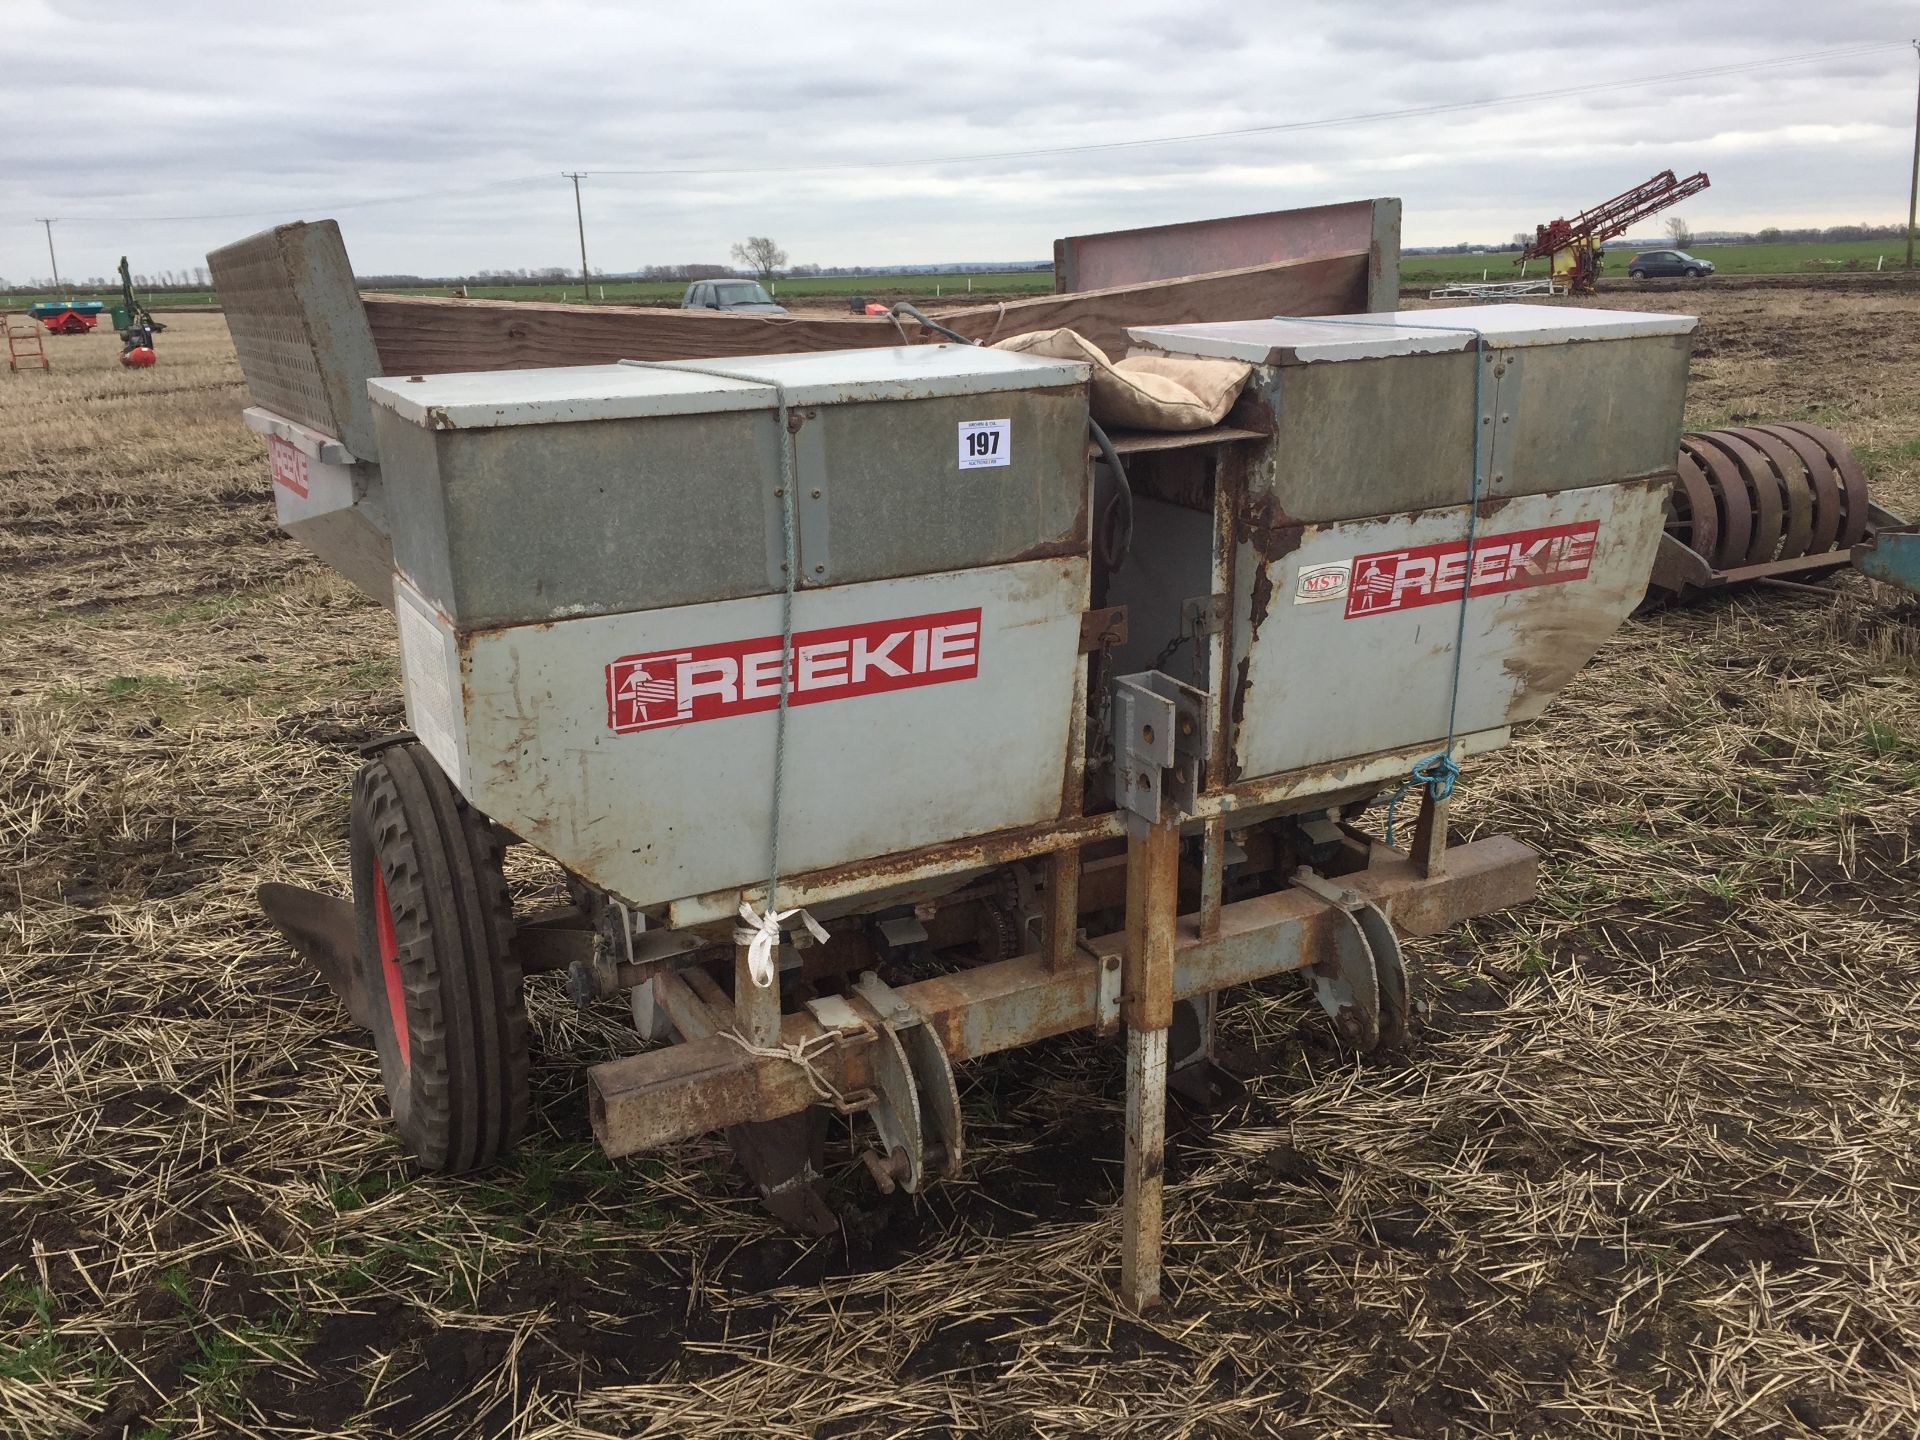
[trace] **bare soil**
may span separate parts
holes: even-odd
[[[1920,1042],[1920,604],[1846,574],[1823,596],[1757,590],[1632,621],[1541,722],[1468,772],[1456,801],[1467,833],[1513,832],[1546,853],[1540,900],[1414,947],[1426,1021],[1405,1055],[1355,1062],[1295,985],[1238,991],[1223,1011],[1225,1053],[1248,1095],[1223,1114],[1174,1113],[1168,1190],[1169,1304],[1142,1320],[1113,1301],[1122,1087],[1113,1046],[1078,1037],[969,1066],[962,1080],[972,1151],[965,1179],[924,1197],[875,1197],[842,1145],[833,1185],[847,1228],[830,1241],[792,1239],[760,1213],[717,1138],[614,1164],[590,1143],[579,1067],[634,1045],[617,1007],[577,1011],[550,979],[533,982],[536,1118],[513,1163],[462,1181],[413,1177],[387,1127],[373,1054],[252,906],[261,879],[344,888],[346,796],[357,744],[402,723],[391,621],[276,531],[261,448],[238,421],[245,395],[220,316],[178,315],[150,372],[122,372],[111,335],[51,339],[54,373],[0,376],[0,831],[9,909],[0,927],[0,1431],[23,1435],[998,1436],[1912,1436],[1920,1425],[1920,1172],[1912,1059]],[[1857,446],[1882,504],[1920,513],[1920,290],[1828,283],[1609,292],[1599,303],[1696,310],[1703,318],[1690,418],[1697,425],[1798,418],[1833,426]]]

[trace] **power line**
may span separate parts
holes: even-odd
[[[1722,65],[1502,96],[1216,130],[1059,146],[896,159],[733,167],[711,165],[638,169],[596,169],[584,173],[597,176],[663,177],[685,175],[800,173],[843,170],[911,167],[1082,154],[1313,130],[1511,106],[1548,100],[1868,55],[1903,46],[1908,42],[1882,41],[1763,60]]]
[[[330,213],[335,211],[476,195],[507,188],[549,182],[550,176],[546,173],[513,177],[455,189],[409,193],[320,204],[306,198],[250,210],[178,215],[140,215],[131,217],[124,212],[114,215],[66,217],[70,223],[128,225],[130,218],[142,224],[195,222],[213,220],[284,218],[290,209]]]

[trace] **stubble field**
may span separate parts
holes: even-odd
[[[252,906],[263,878],[344,888],[346,794],[359,743],[402,724],[391,621],[280,534],[221,316],[180,316],[154,371],[122,372],[111,335],[52,340],[53,374],[0,375],[0,1054],[0,1433],[35,1435],[995,1436],[1902,1436],[1920,1428],[1920,1010],[1920,605],[1846,575],[1825,596],[1759,591],[1631,621],[1541,723],[1469,770],[1455,805],[1468,832],[1509,831],[1546,852],[1540,900],[1414,948],[1427,1022],[1404,1057],[1355,1063],[1293,984],[1238,992],[1225,1010],[1226,1055],[1250,1093],[1227,1113],[1171,1115],[1168,1306],[1143,1321],[1113,1302],[1122,1090],[1115,1046],[1072,1038],[970,1066],[961,1079],[972,1134],[965,1179],[927,1196],[877,1198],[852,1166],[834,1177],[846,1229],[826,1242],[790,1238],[757,1209],[717,1137],[635,1162],[606,1162],[589,1140],[579,1066],[632,1047],[618,1008],[576,1011],[553,979],[533,981],[535,1121],[513,1164],[466,1180],[414,1178],[387,1129],[374,1056]],[[1602,302],[1703,314],[1689,418],[1695,425],[1801,418],[1837,428],[1867,461],[1882,504],[1920,512],[1920,288],[1866,279],[1844,285],[1603,295]]]

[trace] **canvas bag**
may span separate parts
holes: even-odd
[[[1071,329],[1060,328],[1021,334],[993,344],[993,348],[1088,363],[1092,368],[1089,406],[1094,420],[1105,427],[1162,431],[1192,431],[1219,424],[1239,396],[1252,367],[1241,361],[1138,354],[1113,362],[1099,348]]]

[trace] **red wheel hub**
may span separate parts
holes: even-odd
[[[374,865],[374,904],[378,946],[388,1006],[400,1060],[404,1066],[410,1066],[410,1050],[404,990],[398,956],[397,936],[383,871],[377,860]]]

